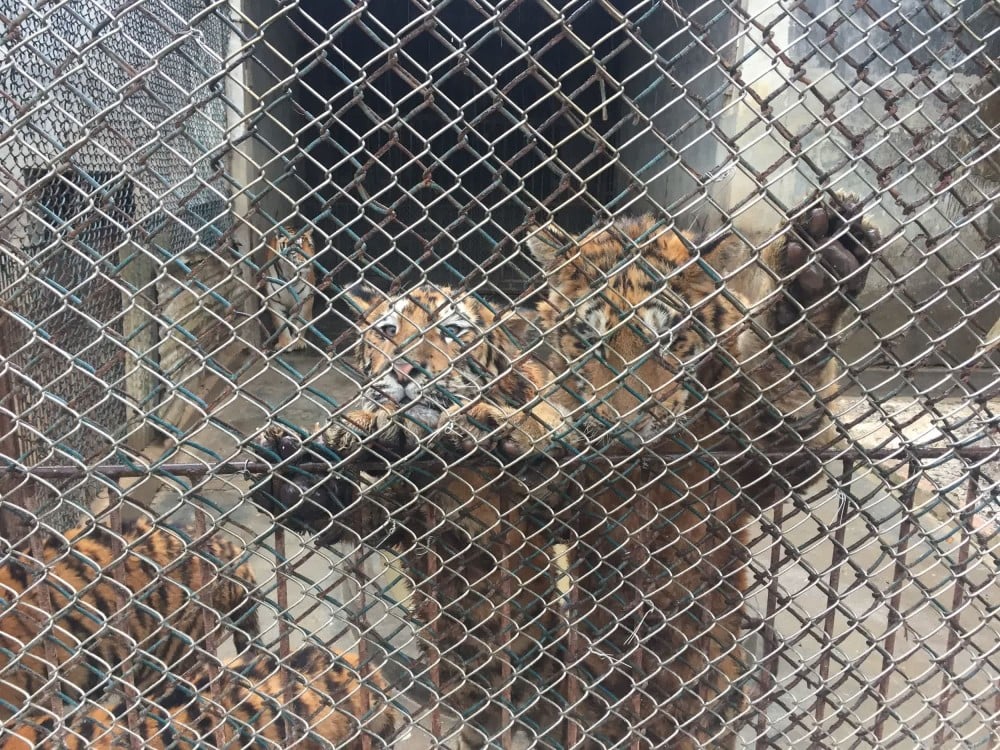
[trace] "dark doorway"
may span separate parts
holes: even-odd
[[[296,209],[329,239],[319,262],[331,273],[327,296],[334,300],[340,287],[362,277],[383,288],[410,286],[425,277],[439,283],[464,284],[487,293],[517,297],[538,271],[516,244],[531,220],[554,218],[569,230],[580,231],[618,212],[660,211],[691,205],[701,186],[698,176],[717,164],[718,142],[709,133],[729,78],[713,62],[732,33],[732,13],[713,12],[712,4],[691,4],[690,17],[662,4],[567,3],[559,17],[534,0],[491,7],[469,0],[458,0],[430,10],[396,0],[376,0],[357,7],[350,3],[306,0],[284,16],[283,33],[296,34],[297,81],[289,107],[298,148],[290,150],[289,167],[304,195]],[[319,327],[336,329],[343,319],[335,314]]]

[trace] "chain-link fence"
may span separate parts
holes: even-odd
[[[0,712],[3,747],[517,747],[580,748],[994,747],[1000,743],[1000,625],[997,618],[998,500],[1000,11],[989,1],[758,2],[680,1],[349,2],[0,0],[0,532]]]

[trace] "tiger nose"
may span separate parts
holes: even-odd
[[[414,365],[407,362],[400,362],[393,365],[393,369],[399,382],[404,383],[412,380],[411,374],[415,368]]]

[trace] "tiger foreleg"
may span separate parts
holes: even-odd
[[[795,484],[812,479],[819,464],[801,450],[803,444],[816,451],[829,447],[837,439],[829,417],[830,403],[839,391],[840,369],[836,352],[847,318],[864,286],[874,253],[881,241],[879,233],[863,215],[857,197],[835,192],[829,199],[805,211],[782,235],[763,250],[763,261],[779,282],[754,320],[758,325],[739,336],[737,356],[746,392],[746,418],[741,425],[749,444],[796,447],[791,456],[773,468]]]
[[[763,252],[763,261],[780,280],[762,315],[756,318],[765,331],[741,335],[740,347],[745,367],[752,379],[766,391],[772,405],[798,421],[803,417],[792,413],[813,401],[815,395],[824,395],[839,373],[834,355],[844,330],[844,321],[865,285],[873,254],[881,241],[879,233],[861,213],[857,197],[835,192],[830,199],[806,211],[792,223],[790,230],[769,245]]]

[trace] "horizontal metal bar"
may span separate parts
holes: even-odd
[[[97,465],[89,468],[61,465],[26,468],[15,466],[0,469],[0,476],[24,476],[42,479],[66,479],[98,474],[111,479],[170,475],[189,477],[208,475],[265,474],[274,471],[275,465],[263,461],[248,461],[222,462],[214,464],[192,463],[173,463],[144,468],[114,464]],[[853,449],[840,451],[834,450],[817,451],[812,455],[824,461],[839,460],[935,459],[950,456],[978,461],[1000,455],[1000,447],[922,448],[895,447],[866,450]],[[295,465],[298,469],[317,472],[329,471],[332,464],[324,462],[309,462]],[[358,470],[373,469],[385,470],[386,464],[373,462],[350,462],[343,465]],[[787,452],[771,451],[759,451],[753,455],[774,459],[788,458]],[[712,456],[722,459],[737,457],[745,454],[733,452],[713,452]],[[435,465],[428,461],[408,461],[404,466],[413,467]],[[585,461],[586,457],[576,457],[566,461],[566,467]],[[615,453],[601,453],[603,458],[614,458]],[[666,457],[674,454],[657,452],[658,457]],[[636,453],[622,453],[623,459]],[[677,452],[678,457],[691,455]],[[9,463],[9,457],[2,458]]]

